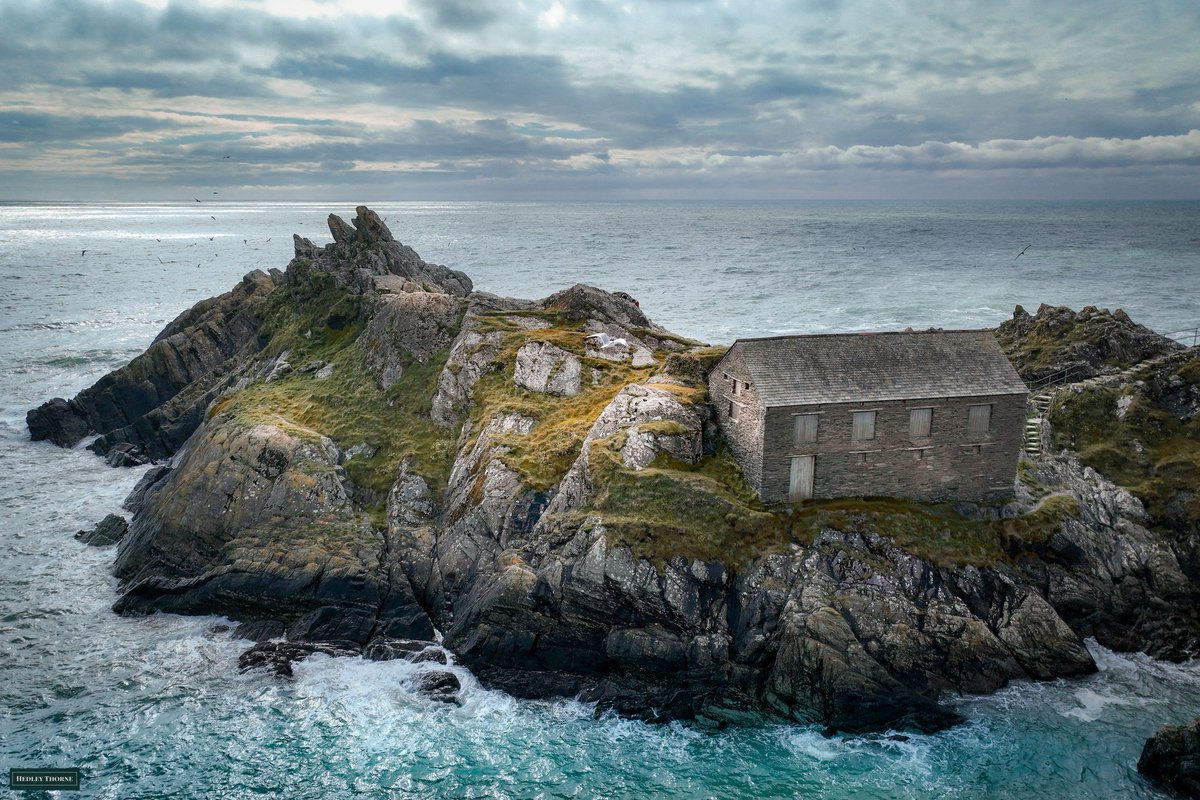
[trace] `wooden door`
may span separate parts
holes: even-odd
[[[815,457],[809,454],[808,456],[795,456],[791,460],[789,499],[792,503],[813,498]]]

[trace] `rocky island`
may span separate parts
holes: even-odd
[[[351,224],[330,215],[332,242],[321,247],[299,236],[287,270],[254,271],[224,295],[201,302],[170,323],[143,354],[69,400],[53,399],[27,414],[31,436],[69,447],[96,433],[90,447],[115,466],[155,462],[126,502],[130,521],[110,517],[91,540],[117,541],[118,613],[222,614],[239,622],[238,634],[261,642],[243,660],[288,673],[291,661],[315,651],[380,658],[428,658],[435,637],[486,684],[526,697],[573,696],[647,719],[695,719],[717,725],[769,716],[826,724],[831,730],[940,729],[961,719],[939,699],[957,692],[992,692],[1010,681],[1080,675],[1096,670],[1083,639],[1179,661],[1197,653],[1200,498],[1200,355],[1137,325],[1121,312],[1043,307],[1033,316],[1019,308],[996,334],[1026,381],[1058,380],[1035,413],[1037,448],[1021,465],[1011,500],[1000,506],[932,505],[887,498],[850,498],[771,510],[757,501],[722,442],[706,399],[707,372],[724,352],[663,330],[627,295],[578,285],[533,302],[475,292],[466,274],[424,262],[364,206]],[[625,348],[605,348],[596,333],[626,340]]]

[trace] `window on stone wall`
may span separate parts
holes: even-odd
[[[875,439],[875,429],[876,411],[862,411],[853,413],[853,422],[852,441],[866,441]]]
[[[794,432],[793,443],[797,446],[807,443],[813,443],[817,441],[818,415],[814,414],[800,414],[794,416]]]
[[[731,400],[728,405],[728,416],[731,421],[737,420],[737,406],[735,402]]]
[[[735,378],[732,382],[732,394],[737,396],[739,389],[739,381]]]
[[[971,438],[981,438],[986,436],[990,431],[990,423],[992,407],[989,403],[985,405],[972,405],[968,407],[968,436]]]
[[[925,438],[931,436],[932,408],[915,408],[910,410],[910,427],[909,436],[914,439],[921,438]]]

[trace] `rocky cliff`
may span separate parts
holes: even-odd
[[[284,273],[252,274],[235,291],[186,312],[138,359],[68,401],[54,400],[29,414],[33,436],[68,445],[90,430],[102,433],[97,450],[170,460],[148,472],[128,501],[133,520],[116,556],[121,612],[221,613],[239,620],[245,635],[327,645],[339,652],[414,652],[398,641],[444,635],[444,644],[488,683],[528,697],[574,696],[646,718],[699,718],[719,724],[770,715],[852,730],[944,727],[959,717],[939,700],[959,692],[990,692],[1014,679],[1079,675],[1096,669],[1080,636],[1182,658],[1196,644],[1194,528],[1179,527],[1119,470],[1104,470],[1065,440],[1061,451],[1025,465],[1012,502],[1002,508],[930,506],[887,499],[833,501],[779,513],[758,504],[721,442],[705,398],[706,373],[722,352],[661,330],[629,296],[579,285],[534,302],[473,292],[466,275],[424,263],[364,207],[351,225],[331,215],[332,243],[319,247],[297,236],[295,256]],[[1180,377],[1194,393],[1196,376],[1184,369]],[[1193,502],[1175,493],[1162,508]]]

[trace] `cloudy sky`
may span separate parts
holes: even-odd
[[[741,2],[666,0],[292,0],[177,2],[0,0],[0,199],[171,199],[219,188],[223,198],[350,199],[891,198],[1200,198],[1200,4],[1195,0],[745,0]]]

